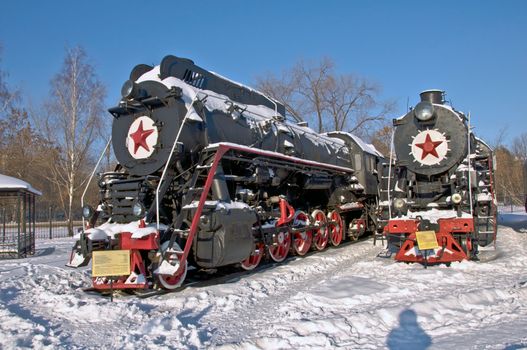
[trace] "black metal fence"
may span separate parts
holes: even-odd
[[[527,194],[521,193],[511,195],[502,195],[498,194],[497,198],[498,206],[498,210],[503,213],[522,212],[527,212]]]
[[[69,237],[70,235],[65,213],[64,212],[53,207],[36,207],[35,214],[35,218],[32,229],[35,239],[39,240],[46,239],[51,239]],[[18,223],[14,219],[9,207],[0,207],[0,242],[3,237],[10,237],[13,233],[18,231]],[[82,227],[82,222],[78,216],[75,216],[73,223],[73,235]]]
[[[37,199],[36,207],[34,203],[28,208],[33,208],[34,214],[34,220],[26,220],[28,227],[21,229],[21,232],[34,231],[34,239],[39,240],[45,240],[69,237],[70,235],[65,213],[57,207],[40,205]],[[5,242],[19,231],[19,224],[20,216],[16,216],[17,211],[13,209],[16,202],[7,202],[5,199],[0,201],[0,242]],[[498,210],[505,213],[509,212],[526,212],[527,208],[525,207],[526,195],[522,193],[514,196],[498,196]],[[83,228],[80,213],[75,213],[73,224],[73,235]]]
[[[3,188],[0,193],[0,258],[19,258],[34,254],[35,250],[35,237],[34,233],[35,223],[34,219],[35,207],[35,193],[29,191],[23,188],[19,189],[15,189]]]

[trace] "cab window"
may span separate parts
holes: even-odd
[[[355,165],[354,163],[355,169],[355,170],[360,171],[362,168],[362,161],[361,154],[357,153],[354,155],[355,161]]]

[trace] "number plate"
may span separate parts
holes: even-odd
[[[439,248],[435,231],[417,231],[416,233],[416,237],[419,250],[427,250],[432,249]]]
[[[93,251],[92,256],[92,277],[117,276],[129,275],[131,267],[130,264],[130,250],[112,250],[108,251]]]

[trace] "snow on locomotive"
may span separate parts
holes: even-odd
[[[113,116],[112,144],[119,165],[115,172],[104,173],[99,176],[101,201],[96,210],[86,205],[82,210],[89,223],[73,248],[68,266],[85,266],[96,251],[127,251],[130,262],[129,272],[113,278],[93,277],[93,287],[102,290],[110,288],[136,289],[157,288],[175,289],[182,284],[189,266],[207,269],[236,264],[247,270],[254,269],[265,255],[275,262],[281,262],[291,253],[304,256],[310,249],[323,250],[328,244],[338,246],[344,238],[356,239],[365,232],[376,229],[375,209],[378,192],[378,167],[382,155],[353,135],[340,132],[317,134],[301,121],[293,122],[285,119],[285,106],[256,91],[198,67],[190,60],[167,55],[158,66],[137,65],[123,86],[121,102],[109,111]],[[103,218],[104,224],[94,227],[97,220]]]
[[[384,224],[384,234],[387,238],[389,251],[396,253],[395,259],[399,261],[428,263],[446,263],[477,258],[478,246],[487,246],[496,239],[496,212],[493,188],[493,157],[491,148],[472,133],[467,116],[444,102],[444,91],[431,90],[420,93],[421,101],[403,117],[394,120],[394,138],[393,147],[395,158],[384,186],[387,196],[380,202],[388,219]],[[427,249],[426,236],[432,241]],[[423,239],[423,244],[419,245],[419,239]]]

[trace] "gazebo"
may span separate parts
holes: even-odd
[[[41,195],[41,192],[35,189],[28,183],[22,180],[12,177],[0,174],[0,258],[19,258],[34,254],[35,250],[35,197]]]

